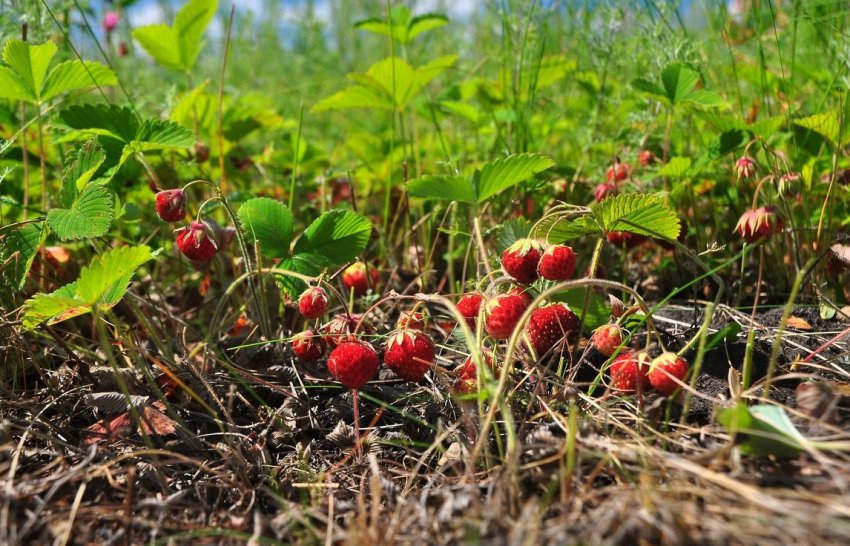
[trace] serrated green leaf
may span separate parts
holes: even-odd
[[[91,139],[71,152],[68,157],[63,175],[64,180],[62,189],[60,193],[60,201],[65,208],[70,208],[82,189],[87,185],[106,160],[106,156],[102,148],[95,139]],[[99,182],[106,183],[108,179]]]
[[[146,246],[121,246],[113,249],[95,257],[89,266],[83,268],[77,281],[76,298],[89,305],[96,304],[110,306],[115,305],[123,296],[132,277],[138,268],[152,258],[151,249]]]
[[[466,177],[455,175],[427,175],[413,180],[408,183],[407,188],[408,194],[413,197],[464,202],[474,202],[474,196],[470,180]]]
[[[76,60],[59,63],[49,74],[40,93],[40,100],[45,101],[58,95],[72,91],[100,86],[108,86],[117,84],[117,78],[113,71],[99,63],[88,61],[84,62]]]
[[[50,42],[38,45],[32,45],[18,39],[8,39],[3,50],[3,60],[17,75],[20,80],[26,87],[30,95],[38,99],[51,61],[57,50],[56,45]]]
[[[411,41],[421,34],[427,31],[442,27],[449,23],[449,19],[445,15],[437,13],[425,13],[412,18],[408,24],[407,33],[407,42]]]
[[[203,36],[207,27],[214,16],[217,8],[217,0],[189,0],[175,16],[174,27],[178,37],[179,49],[182,68],[187,71],[194,66],[204,44]]]
[[[767,139],[779,130],[785,122],[786,120],[785,116],[774,116],[774,117],[763,119],[753,123],[745,128],[754,135],[763,139]]]
[[[181,57],[179,39],[177,33],[170,26],[163,24],[154,24],[145,26],[136,29],[132,32],[133,37],[152,58],[159,64],[167,68],[178,70],[183,70],[182,58]]]
[[[441,101],[440,106],[445,110],[470,121],[474,124],[478,124],[480,117],[480,110],[474,105],[469,103],[457,101]]]
[[[319,266],[331,266],[340,265],[355,258],[363,252],[370,237],[372,226],[368,219],[361,215],[352,211],[336,210],[330,210],[322,215],[310,224],[296,244],[294,250],[294,259],[309,262]]]
[[[288,257],[281,260],[277,268],[295,272],[310,276],[315,276],[321,273],[321,268],[307,258],[305,254],[301,256]],[[300,279],[294,277],[283,275],[276,275],[275,278],[280,286],[289,294],[291,298],[295,299],[307,289],[307,284]]]
[[[654,83],[642,78],[636,78],[631,82],[632,86],[641,91],[643,91],[662,98],[667,98],[667,96],[664,89],[663,89]]]
[[[243,225],[247,241],[251,244],[257,242],[263,255],[270,258],[283,258],[289,256],[293,227],[293,219],[292,212],[283,204],[270,198],[261,197],[249,200],[242,204],[238,211],[239,217]]]
[[[699,74],[695,71],[681,64],[675,63],[666,67],[662,72],[661,77],[664,88],[665,94],[670,102],[675,105],[679,104],[685,100],[691,92],[699,79]]]
[[[340,91],[318,102],[313,106],[312,111],[317,112],[332,110],[365,109],[381,109],[392,110],[393,106],[390,98],[384,94],[380,93],[374,89],[364,86],[356,85]]]
[[[673,241],[678,238],[681,226],[677,214],[659,195],[635,193],[630,193],[610,197],[593,205],[592,210],[597,221],[607,232],[614,231],[625,231],[653,237],[662,237]]]
[[[482,202],[523,181],[538,173],[547,170],[556,164],[550,157],[534,153],[526,153],[497,159],[484,165],[480,173],[477,186],[477,201]]]
[[[4,66],[0,66],[0,98],[6,99],[21,100],[28,102],[36,102],[37,98],[33,93],[14,71]]]
[[[771,405],[759,405],[748,408],[745,403],[740,403],[734,407],[724,409],[718,412],[717,420],[728,431],[736,436],[736,443],[743,454],[758,456],[795,457],[804,450],[803,445],[805,439],[794,426],[782,408]]]
[[[504,223],[499,233],[497,250],[499,254],[518,240],[529,236],[532,227],[529,221],[522,219],[512,219]]]
[[[589,334],[598,327],[608,322],[611,312],[606,300],[593,291],[586,288],[576,288],[555,293],[552,297],[553,301],[566,303],[576,315],[580,315],[584,306],[585,299],[587,298],[587,311],[584,316],[584,331]]]
[[[684,97],[683,97],[682,101],[691,103],[708,108],[712,108],[722,106],[725,102],[723,98],[717,92],[703,89],[699,89],[691,92]]]
[[[139,144],[145,149],[182,148],[186,148],[191,147],[194,143],[194,137],[191,131],[175,122],[166,120],[145,120],[139,128],[132,142]]]
[[[835,147],[840,139],[840,126],[838,114],[834,111],[828,111],[804,118],[798,119],[793,122],[797,125],[809,129],[819,134],[829,141]]]
[[[0,274],[3,284],[8,284],[18,290],[22,289],[38,250],[46,239],[47,231],[43,224],[26,224],[5,234],[0,251],[0,265],[7,264]]]
[[[683,176],[688,170],[692,163],[691,159],[686,157],[674,157],[669,160],[670,161],[659,170],[659,176],[677,178]]]
[[[24,329],[29,330],[42,323],[53,324],[90,312],[91,308],[74,297],[75,283],[71,283],[52,293],[39,293],[25,302],[22,322]]]
[[[602,232],[599,226],[595,222],[592,216],[588,214],[580,215],[552,214],[544,217],[536,224],[532,230],[532,235],[553,244],[560,244],[581,237],[593,235],[602,236]]]
[[[49,227],[61,240],[67,240],[100,237],[107,233],[114,217],[113,196],[105,187],[97,185],[87,185],[76,199],[70,208],[53,208],[48,212],[47,221]]]
[[[115,105],[97,104],[74,105],[60,112],[60,119],[69,127],[95,134],[109,136],[119,140],[124,143],[129,142],[134,139],[139,129],[139,122],[131,109]]]

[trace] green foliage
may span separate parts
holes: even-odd
[[[610,310],[605,299],[591,289],[583,288],[575,288],[568,290],[558,292],[552,296],[553,301],[562,302],[567,304],[573,312],[580,316],[585,305],[585,301],[587,301],[587,309],[584,315],[584,332],[589,335],[593,330],[602,325],[608,323],[610,315]]]
[[[148,246],[123,246],[111,250],[94,258],[89,266],[83,268],[77,281],[70,283],[51,293],[40,293],[29,299],[24,306],[23,324],[26,329],[31,329],[42,323],[54,324],[92,311],[95,306],[102,308],[111,308],[119,302],[126,292],[129,283],[138,268],[154,256]]]
[[[17,39],[8,39],[3,50],[3,60],[6,66],[0,66],[0,97],[40,104],[64,93],[99,86],[108,86],[118,83],[115,74],[105,66],[95,62],[67,61],[56,65],[52,70],[48,70],[57,48],[51,41],[40,45],[32,45]]]
[[[661,84],[654,83],[642,78],[633,79],[632,85],[636,88],[652,95],[673,107],[687,103],[709,108],[720,106],[725,102],[716,92],[695,88],[699,80],[699,73],[685,65],[674,63],[665,67],[660,76]]]
[[[731,434],[735,435],[737,445],[743,454],[756,456],[796,457],[803,451],[805,439],[791,422],[783,408],[771,405],[757,405],[749,408],[743,403],[739,403],[734,407],[721,410],[717,417],[719,423]]]
[[[526,153],[499,158],[484,164],[481,169],[474,172],[471,178],[455,175],[428,175],[410,181],[407,186],[408,195],[422,198],[477,203],[483,203],[507,189],[527,180],[533,176],[554,166],[554,161],[546,156],[534,153]]]
[[[52,208],[48,211],[47,223],[51,230],[62,240],[68,240],[99,237],[107,233],[114,217],[114,199],[112,193],[103,186],[88,184],[74,199],[69,208]]]
[[[669,162],[660,169],[658,174],[665,177],[678,178],[684,176],[688,171],[692,163],[691,159],[686,157],[674,157],[669,160]]]
[[[191,71],[196,62],[204,43],[203,36],[206,29],[215,14],[218,4],[217,0],[190,0],[180,9],[175,18],[173,26],[161,24],[148,25],[134,30],[133,36],[153,59],[162,66],[176,70],[187,72]]]
[[[293,230],[293,217],[291,211],[283,204],[270,198],[254,198],[242,204],[238,212],[241,221],[246,234],[247,242],[251,244],[255,243],[259,244],[260,252],[265,256],[272,258],[283,258],[289,256]]]
[[[370,237],[372,226],[368,219],[361,215],[351,211],[333,210],[325,213],[310,224],[303,234],[295,244],[294,253],[300,261],[308,261],[318,266],[331,266],[340,265],[355,258],[362,253]]]
[[[30,223],[9,231],[4,235],[0,249],[0,266],[9,262],[0,273],[0,279],[3,285],[7,284],[16,290],[22,289],[29,271],[39,249],[46,239],[47,231],[42,224],[34,224]]]
[[[424,32],[438,28],[448,24],[449,20],[445,15],[434,13],[422,14],[414,17],[406,6],[400,5],[390,9],[389,20],[372,18],[355,23],[355,28],[381,35],[390,36],[395,41],[403,44],[407,44]]]
[[[811,130],[822,136],[834,146],[838,146],[840,142],[846,142],[847,131],[842,131],[838,113],[832,110],[795,120],[794,124]]]

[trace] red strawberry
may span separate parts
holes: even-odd
[[[298,305],[300,313],[307,319],[314,319],[322,316],[326,313],[328,305],[328,297],[326,291],[321,287],[311,287],[304,291],[299,298]]]
[[[540,242],[532,239],[524,238],[516,241],[515,243],[505,250],[502,256],[502,266],[506,273],[521,283],[525,284],[529,284],[535,281],[538,277],[537,268],[539,262],[544,248]]]
[[[750,178],[754,176],[756,169],[756,165],[754,159],[748,156],[743,156],[737,159],[734,167],[734,171],[738,179],[745,178]]]
[[[769,237],[774,234],[781,232],[784,228],[784,219],[779,215],[775,206],[764,206],[754,210],[749,210],[742,215],[737,224],[735,230],[745,241],[751,243],[759,239]]]
[[[420,382],[435,360],[434,345],[430,338],[419,330],[401,330],[390,335],[384,356],[384,363],[401,378],[414,382]]]
[[[474,329],[481,305],[484,297],[478,293],[465,294],[458,302],[457,307],[460,313],[465,319],[470,328]]]
[[[676,354],[672,352],[665,352],[652,360],[648,375],[649,383],[660,393],[666,396],[671,394],[679,388],[679,384],[675,380],[683,381],[688,371],[689,367],[687,361]]]
[[[590,341],[599,353],[609,358],[623,342],[622,329],[616,324],[606,324],[596,329],[591,337]]]
[[[620,247],[625,247],[626,249],[630,249],[642,243],[647,240],[646,236],[624,231],[612,231],[608,233],[607,237],[610,243]]]
[[[477,387],[477,367],[474,358],[470,355],[456,371],[457,375],[457,380],[454,387],[458,392],[473,392]],[[483,351],[482,356],[482,360],[490,369],[495,374],[497,370],[494,367],[494,355],[489,351]]]
[[[486,322],[485,324],[487,333],[496,339],[508,339],[512,334],[528,305],[522,296],[511,294],[505,294],[496,296],[487,302],[485,309],[486,315]]]
[[[655,157],[652,151],[648,150],[641,150],[639,154],[639,163],[645,167],[649,165],[655,161]]]
[[[542,256],[538,266],[538,271],[541,277],[548,280],[555,281],[564,281],[569,279],[575,271],[576,261],[575,254],[572,248],[566,245],[553,245],[548,247]]]
[[[196,163],[201,164],[205,163],[209,159],[210,153],[210,148],[206,145],[200,142],[196,142],[194,146],[194,150]]]
[[[639,353],[633,350],[628,350],[623,352],[615,358],[608,370],[611,378],[611,387],[615,390],[623,392],[631,392],[639,390],[644,391],[649,387],[649,380],[647,376],[650,358],[645,352]]]
[[[629,177],[630,169],[628,164],[617,161],[607,169],[606,173],[608,182],[617,182],[625,180]]]
[[[574,340],[579,328],[579,319],[566,304],[556,303],[533,310],[530,316],[526,331],[531,345],[538,358],[548,354],[559,353],[565,348],[564,340]]]
[[[425,328],[427,321],[427,316],[422,312],[411,310],[402,310],[396,323],[396,328],[402,330],[422,330]]]
[[[211,228],[203,222],[196,221],[187,226],[176,230],[176,244],[179,250],[189,259],[198,262],[207,262],[213,257],[217,250],[217,244],[212,236]]]
[[[187,194],[181,189],[160,190],[156,195],[155,208],[158,215],[163,221],[170,222],[177,222],[183,220],[186,214],[186,210]]]
[[[296,335],[292,341],[292,348],[295,355],[300,361],[307,362],[314,362],[319,360],[324,354],[326,346],[321,337],[309,329]]]
[[[333,376],[346,387],[353,389],[358,389],[373,377],[378,371],[380,364],[376,351],[370,344],[362,341],[346,341],[334,349],[328,359],[328,369]]]
[[[508,290],[507,294],[512,295],[516,295],[521,297],[525,303],[527,308],[533,302],[534,298],[530,291],[518,286],[515,286]]]
[[[595,201],[599,202],[609,197],[616,195],[618,192],[617,186],[611,182],[603,183],[597,185],[594,190],[593,193]]]
[[[370,288],[373,289],[377,286],[379,278],[378,271],[374,268],[369,267],[362,262],[355,262],[343,271],[342,277],[343,283],[348,290],[353,290],[355,296],[361,296],[367,293]]]
[[[346,341],[350,341],[353,337],[352,335],[362,319],[362,315],[356,314],[340,314],[335,316],[328,322],[321,326],[320,331],[324,336],[325,342],[332,346],[336,346]],[[363,321],[359,328],[358,332],[367,335],[371,335],[374,331],[371,325],[367,322]]]

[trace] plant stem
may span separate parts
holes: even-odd
[[[295,186],[300,156],[300,148],[302,128],[304,105],[303,99],[300,104],[298,123],[296,133],[296,139],[293,148],[293,166],[291,174],[288,204],[289,209],[292,210],[294,206]]]
[[[745,355],[742,372],[742,390],[747,390],[751,384],[755,335],[755,319],[759,303],[764,267],[764,246],[759,246],[759,270],[750,322],[750,328],[748,332],[745,350]]]
[[[47,187],[47,179],[45,155],[43,136],[43,119],[41,111],[41,103],[36,104],[38,133],[39,151],[41,182],[41,189],[42,193],[41,208],[43,212],[47,211],[48,200]]]

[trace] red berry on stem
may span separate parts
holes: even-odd
[[[776,207],[772,206],[765,206],[758,209],[746,211],[741,217],[734,230],[746,241],[751,243],[759,239],[769,237],[774,234],[781,232],[784,228],[784,221],[777,211]]]
[[[750,178],[755,175],[756,166],[755,161],[750,156],[742,156],[736,161],[734,169],[738,179],[745,178]]]
[[[521,283],[525,284],[529,284],[533,282],[538,278],[537,267],[543,251],[543,246],[540,242],[533,239],[524,238],[518,240],[503,252],[502,259],[502,266],[506,273]]]
[[[629,165],[618,161],[609,167],[606,172],[608,182],[617,182],[625,180],[629,177],[630,171]]]
[[[655,159],[653,152],[649,150],[641,150],[639,154],[639,163],[645,167],[651,164]]]
[[[609,197],[616,195],[618,192],[617,186],[611,182],[605,182],[597,185],[594,189],[593,193],[595,201],[599,202]]]
[[[423,312],[410,310],[402,310],[396,323],[396,328],[402,330],[423,330],[427,323],[427,317]]]
[[[435,358],[434,345],[430,338],[421,331],[413,330],[401,330],[390,335],[384,355],[384,363],[401,378],[414,382],[418,382],[422,380],[429,368],[433,365]]]
[[[326,346],[321,336],[308,329],[298,334],[293,338],[292,343],[293,352],[298,359],[303,362],[314,362],[319,360],[324,354]]]
[[[543,355],[561,353],[566,346],[565,341],[573,341],[578,333],[579,325],[579,319],[565,303],[556,303],[533,310],[530,316],[526,331],[530,343],[539,359]]]
[[[189,259],[198,262],[207,262],[213,257],[217,250],[217,244],[211,234],[211,228],[206,224],[200,221],[196,221],[187,226],[176,230],[176,244],[179,250]]]
[[[377,286],[379,278],[377,269],[368,266],[362,262],[355,262],[343,271],[342,277],[343,283],[349,291],[353,291],[355,296],[361,296],[367,293],[369,289],[373,289]]]
[[[528,305],[523,297],[515,294],[506,294],[496,296],[487,302],[485,309],[486,315],[486,330],[489,335],[496,339],[508,339],[512,334]]]
[[[374,377],[378,371],[380,364],[377,353],[371,345],[362,341],[347,341],[342,343],[332,351],[328,359],[328,370],[338,381],[348,388],[357,389]]]
[[[665,352],[652,360],[648,374],[648,378],[652,386],[660,393],[666,396],[671,394],[680,387],[676,380],[683,381],[688,371],[689,367],[687,361],[676,354],[672,352]]]
[[[644,352],[639,353],[633,350],[628,350],[623,352],[615,358],[608,370],[611,378],[611,387],[615,390],[623,392],[645,391],[649,386],[648,372],[650,357]]]
[[[299,298],[298,303],[299,311],[305,318],[314,319],[322,316],[326,313],[328,305],[328,297],[326,291],[321,287],[311,287],[304,291]]]
[[[454,387],[458,392],[473,392],[477,387],[477,366],[474,358],[470,355],[456,370],[457,376],[457,380]],[[482,354],[482,361],[493,373],[497,373],[494,367],[495,359],[493,353],[485,350]]]
[[[175,222],[183,220],[186,215],[186,208],[187,196],[183,189],[170,189],[160,191],[156,194],[155,209],[158,215],[163,221],[170,222]]]
[[[362,315],[356,314],[340,314],[335,316],[329,321],[321,326],[320,331],[329,345],[336,346],[343,342],[353,340],[353,335],[359,324],[359,328],[358,332],[368,335],[372,334],[374,330],[368,322],[362,320]]]
[[[553,245],[548,247],[542,256],[538,266],[538,271],[541,277],[547,280],[554,281],[563,281],[567,280],[573,275],[576,265],[576,259],[575,254],[572,248],[566,245]]]
[[[623,342],[622,329],[616,324],[606,324],[596,329],[591,337],[590,341],[599,353],[609,358]]]
[[[458,302],[457,307],[459,312],[463,316],[470,328],[474,329],[481,305],[484,297],[478,293],[465,294]]]

